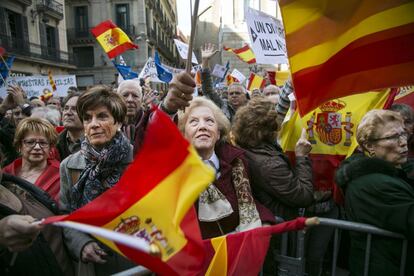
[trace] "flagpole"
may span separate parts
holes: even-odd
[[[186,66],[186,72],[189,73],[191,72],[192,64],[192,60],[193,44],[195,36],[196,29],[198,17],[198,14],[199,0],[195,0],[194,9],[191,19],[192,19],[191,26],[191,32],[189,44],[188,51]]]
[[[2,55],[0,55],[0,57],[5,65],[7,70],[10,72],[11,71],[6,62]]]

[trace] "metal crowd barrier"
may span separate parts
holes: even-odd
[[[364,269],[364,276],[369,275],[369,266],[372,236],[376,235],[399,239],[402,239],[402,251],[400,265],[400,276],[404,276],[407,252],[408,241],[405,236],[370,225],[366,224],[333,219],[325,218],[320,218],[320,226],[326,226],[335,228],[333,240],[333,245],[331,273],[332,276],[336,276],[337,260],[339,249],[341,231],[345,230],[368,234],[365,252]],[[306,275],[305,270],[305,231],[300,231],[298,232],[296,247],[296,257],[288,256],[287,251],[288,233],[283,234],[280,254],[276,256],[276,260],[278,263],[278,275],[283,276],[301,276]]]

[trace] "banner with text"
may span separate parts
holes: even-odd
[[[17,85],[21,86],[26,93],[28,98],[35,97],[39,97],[44,94],[46,94],[53,91],[49,81],[48,76],[25,76],[23,77],[9,77],[6,81],[7,85]],[[60,97],[66,97],[68,88],[73,86],[77,87],[76,79],[76,75],[54,75],[53,79],[56,85],[56,91],[52,93],[55,95],[57,94]],[[5,98],[7,94],[6,88],[8,87],[3,84],[0,88],[0,96]]]
[[[231,76],[235,77],[240,83],[243,83],[246,79],[246,78],[241,72],[236,69],[233,69],[232,74],[231,72]]]
[[[261,64],[274,64],[287,63],[287,55],[284,31],[282,24],[279,20],[267,14],[260,11],[249,8],[246,14],[246,21],[251,42],[251,46],[256,58],[256,63]]]

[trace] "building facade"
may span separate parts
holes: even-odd
[[[6,49],[6,55],[15,55],[15,59],[10,76],[47,75],[49,68],[54,75],[66,74],[75,68],[74,63],[73,56],[68,53],[66,34],[65,14],[63,0],[2,0],[0,3],[0,46]]]
[[[116,82],[118,73],[89,30],[101,22],[110,19],[127,34],[134,43],[138,45],[140,49],[124,52],[122,56],[127,64],[135,71],[139,73],[150,56],[154,56],[155,50],[159,52],[162,62],[173,66],[177,64],[178,54],[173,39],[176,35],[177,18],[176,13],[176,0],[65,0],[66,19],[69,51],[73,53],[76,69],[71,72],[77,76],[78,87],[83,88],[95,84],[110,84]]]

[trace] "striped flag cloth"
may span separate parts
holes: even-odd
[[[414,1],[391,0],[387,1],[368,0],[352,1],[300,0],[281,0],[280,4],[285,30],[287,47],[297,102],[300,114],[304,115],[328,100],[376,89],[409,85],[414,83]]]
[[[56,91],[57,90],[55,82],[54,82],[51,70],[49,68],[48,72],[48,76],[49,82],[51,86],[53,91]]]
[[[290,72],[288,71],[267,71],[267,73],[269,80],[271,84],[279,86],[283,86],[288,79],[290,75]]]
[[[238,58],[244,62],[251,64],[256,63],[255,55],[254,54],[250,47],[247,44],[241,48],[236,49],[230,48],[223,46],[223,48],[225,51],[232,52],[237,55]]]
[[[107,20],[102,22],[91,30],[92,33],[95,37],[103,49],[110,59],[112,59],[121,54],[127,50],[139,48],[136,44],[132,43],[127,34],[118,27],[111,20]]]
[[[260,89],[264,88],[266,82],[264,78],[251,72],[249,77],[248,82],[247,90],[252,91],[255,89]]]
[[[114,235],[125,234],[138,240],[145,240],[151,247],[159,250],[161,256],[156,256],[128,247],[129,243],[114,242],[110,235],[105,238],[97,238],[118,253],[146,267],[157,274],[164,275],[197,275],[202,268],[205,259],[205,255],[196,213],[193,205],[199,195],[211,182],[214,178],[214,172],[203,163],[195,150],[181,134],[170,118],[160,110],[156,109],[153,114],[148,126],[142,147],[132,163],[126,170],[118,183],[113,187],[88,204],[68,215],[48,218],[44,223],[56,223],[61,226],[70,227],[80,224],[92,225],[99,229],[110,230]]]

